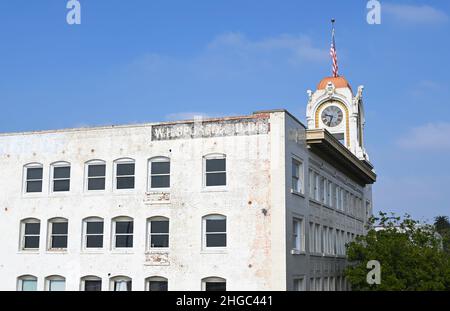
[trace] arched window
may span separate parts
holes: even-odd
[[[101,291],[102,289],[102,280],[100,277],[94,276],[86,276],[81,278],[80,286],[80,290],[83,291]]]
[[[207,215],[202,218],[203,244],[203,248],[208,249],[216,249],[225,248],[227,245],[227,231],[226,216],[222,215],[214,214],[216,215]]]
[[[223,154],[210,154],[203,157],[204,161],[204,186],[209,187],[226,186],[227,182],[226,173],[226,156]]]
[[[150,190],[153,189],[158,189],[158,190],[170,188],[170,159],[166,157],[156,157],[149,160],[149,186]]]
[[[153,276],[146,279],[146,289],[149,291],[168,291],[168,279],[163,277],[157,276]]]
[[[29,218],[21,221],[20,226],[21,237],[20,242],[20,250],[38,250],[40,245],[40,220],[33,218]]]
[[[18,276],[17,289],[19,291],[36,291],[37,289],[37,277],[36,277],[32,275],[24,275],[19,277]]]
[[[129,217],[122,216],[114,218],[112,224],[113,228],[112,232],[114,233],[113,238],[113,249],[124,248],[133,248],[133,240],[134,224],[133,219]]]
[[[84,219],[82,224],[83,230],[83,248],[91,250],[94,249],[99,249],[103,248],[104,226],[104,220],[99,217],[90,217]]]
[[[208,277],[203,279],[202,280],[202,290],[205,291],[226,291],[226,279],[219,277]]]
[[[57,275],[52,275],[54,276],[50,276],[46,277],[45,282],[45,289],[48,291],[65,291],[65,284],[66,282],[64,277]]]
[[[156,248],[169,248],[169,219],[165,217],[159,216],[155,216],[157,217],[152,217],[147,220],[148,230],[148,242],[147,244],[149,249]]]
[[[48,249],[54,251],[61,251],[67,249],[68,241],[68,220],[65,218],[53,218],[48,221]]]
[[[51,181],[52,179],[51,188],[52,192],[66,192],[70,191],[70,186],[71,168],[70,163],[66,162],[56,162],[51,165]]]
[[[24,166],[24,192],[27,193],[38,193],[42,192],[43,180],[43,165],[39,163],[29,163]]]
[[[115,276],[117,277],[112,277],[110,280],[110,290],[113,291],[131,291],[132,289],[132,279],[126,276]]]
[[[106,165],[105,161],[101,160],[92,160],[85,163],[85,189],[88,191],[98,191],[105,190],[106,182]]]

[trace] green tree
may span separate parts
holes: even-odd
[[[442,238],[442,243],[444,251],[450,254],[450,224],[449,217],[447,216],[436,216],[434,224],[435,230],[439,233]]]
[[[347,244],[347,250],[349,265],[345,270],[345,274],[353,290],[408,290],[412,291],[419,290],[450,290],[450,256],[442,250],[440,238],[436,234],[434,226],[422,224],[414,220],[408,215],[402,217],[388,217],[386,213],[380,212],[379,217],[372,217],[369,222],[367,235],[358,237],[352,242]],[[378,260],[381,265],[381,284],[368,285],[366,278],[369,271],[366,267],[369,260]]]

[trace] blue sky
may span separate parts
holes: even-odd
[[[347,78],[355,89],[358,84],[365,84],[366,132],[367,149],[379,175],[374,189],[375,210],[407,212],[420,219],[429,219],[439,214],[450,214],[449,186],[450,130],[450,39],[450,3],[446,1],[381,1],[382,9],[381,25],[366,24],[366,1],[312,1],[220,0],[214,1],[82,0],[82,24],[69,26],[66,22],[66,0],[1,0],[0,5],[0,132],[159,121],[201,114],[212,116],[221,115],[248,114],[256,110],[275,108],[286,108],[304,121],[307,89],[314,89],[322,77],[330,75],[331,63],[328,54],[330,39],[330,18],[337,18],[336,40],[341,74]]]

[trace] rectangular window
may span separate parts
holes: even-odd
[[[327,277],[324,278],[323,290],[325,291],[329,291],[329,278]]]
[[[309,252],[311,253],[315,252],[315,238],[314,227],[314,223],[310,222],[309,231]]]
[[[303,188],[302,171],[303,171],[302,167],[302,163],[294,159],[292,161],[292,190],[295,192],[299,193],[303,193]]]
[[[294,219],[293,222],[293,238],[292,236],[293,242],[293,249],[295,250],[302,251],[304,250],[303,239],[304,236],[303,231],[303,220],[301,219]]]
[[[209,218],[204,221],[206,221],[205,225],[206,225],[205,231],[206,237],[206,247],[226,247],[226,218],[220,219]]]
[[[116,166],[116,189],[134,189],[135,185],[135,163],[117,163]]]
[[[162,248],[169,247],[169,221],[167,220],[151,220],[150,223],[150,247],[153,248]]]
[[[27,168],[26,169],[26,192],[29,193],[35,193],[42,192],[43,176],[43,168],[41,167],[29,167]]]
[[[84,283],[84,291],[101,291],[102,287],[102,281],[100,280],[85,280]]]
[[[322,235],[323,247],[323,251],[321,252],[328,254],[329,245],[328,236],[327,231],[328,233],[328,229],[325,225],[323,228],[322,226]]]
[[[310,291],[315,291],[315,278],[310,278],[310,283],[309,281],[310,285],[309,285],[310,287]]]
[[[151,162],[151,188],[170,188],[170,160],[158,161],[155,160]]]
[[[68,222],[52,222],[51,225],[51,249],[66,249],[67,247],[68,235]]]
[[[92,164],[88,165],[88,179],[87,181],[88,185],[88,190],[105,190],[106,172],[106,165],[104,164]]]
[[[314,198],[317,202],[318,201],[320,200],[320,196],[319,191],[320,187],[319,183],[320,183],[319,179],[320,177],[316,172],[314,175]]]
[[[34,223],[29,222],[24,224],[24,232],[23,249],[39,249],[40,233],[40,223],[36,222],[37,223],[32,222]]]
[[[296,291],[304,291],[304,279],[302,278],[297,278],[299,279],[294,279],[293,290]]]
[[[116,221],[115,224],[115,247],[118,248],[132,248],[133,246],[133,221]]]
[[[309,196],[311,199],[314,198],[314,173],[310,168],[309,173]]]
[[[315,226],[315,252],[317,253],[321,253],[321,241],[320,226],[321,225],[317,224]]]
[[[225,186],[226,184],[226,161],[225,157],[220,159],[206,159],[206,186]]]
[[[103,239],[104,225],[103,221],[87,221],[86,224],[86,248],[103,248]]]
[[[54,166],[53,169],[53,192],[65,192],[70,191],[70,173],[71,167],[69,166]]]
[[[322,289],[322,285],[321,278],[316,278],[315,281],[315,290],[317,291],[321,291]]]

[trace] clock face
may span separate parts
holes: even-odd
[[[343,118],[343,113],[341,109],[339,107],[335,106],[328,106],[327,108],[322,111],[321,117],[322,121],[325,125],[329,127],[333,127],[337,126],[342,122]]]

